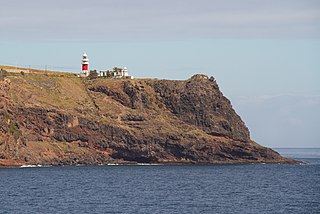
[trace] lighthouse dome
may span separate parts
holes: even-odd
[[[88,59],[88,57],[86,53],[84,53],[82,58],[84,59]]]
[[[88,57],[86,53],[84,53],[82,57],[82,63],[84,64],[88,64],[89,62],[89,61]]]

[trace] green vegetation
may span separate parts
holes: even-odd
[[[2,69],[1,67],[0,72],[0,79],[2,79],[7,76],[7,71]]]
[[[10,120],[10,115],[6,112],[4,113],[5,117],[5,120],[8,121]]]
[[[98,78],[98,74],[96,70],[91,70],[88,77],[90,80]]]
[[[10,123],[9,126],[9,131],[13,136],[16,143],[17,141],[21,136],[22,134],[20,130],[18,129],[14,123]]]
[[[15,133],[17,130],[18,132],[18,130],[14,123],[10,123],[9,126],[9,130],[11,134]]]

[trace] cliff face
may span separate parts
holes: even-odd
[[[215,80],[204,75],[196,75],[185,81],[157,80],[153,79],[121,80],[98,79],[92,80],[82,80],[72,75],[42,74],[15,74],[0,81],[0,165],[43,164],[57,165],[64,164],[97,164],[120,163],[238,163],[256,162],[287,163],[292,161],[282,157],[272,150],[261,146],[250,140],[249,131],[241,119],[232,108],[230,101],[222,95]]]
[[[212,76],[209,80],[206,75],[196,75],[185,81],[158,81],[154,83],[154,90],[159,93],[165,104],[168,109],[181,120],[189,124],[194,125],[201,129],[209,135],[218,136],[223,136],[245,142],[250,140],[249,131],[239,116],[234,111],[229,100],[223,96],[214,78]]]

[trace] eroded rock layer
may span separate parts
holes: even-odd
[[[116,80],[105,79],[85,80],[78,78],[71,74],[15,74],[0,80],[0,165],[13,165],[32,164],[55,165],[92,164],[125,163],[241,163],[256,162],[279,163],[294,163],[294,161],[281,157],[277,152],[261,146],[250,140],[249,130],[233,109],[230,102],[221,92],[214,78],[203,75],[196,75],[185,81],[159,80],[154,79]]]

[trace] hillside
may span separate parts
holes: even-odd
[[[244,163],[255,162],[278,163],[294,163],[270,149],[261,146],[250,140],[249,130],[233,109],[229,100],[223,96],[215,80],[204,75],[196,75],[185,81],[146,79],[127,80],[123,79],[104,79],[86,80],[67,73],[38,72],[36,73],[8,73],[6,77],[0,81],[0,165],[13,165],[32,164],[55,165],[96,164],[127,163]]]

